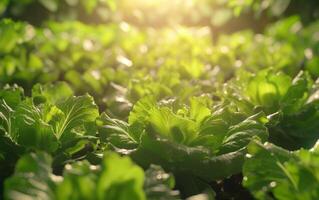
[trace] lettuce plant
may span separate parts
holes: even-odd
[[[121,157],[115,153],[108,152],[104,154],[103,158],[100,165],[92,165],[86,160],[65,165],[62,176],[56,175],[52,172],[51,166],[53,161],[51,156],[44,152],[38,151],[39,152],[27,154],[21,157],[17,163],[14,174],[5,181],[5,187],[4,198],[15,200],[22,199],[59,199],[63,200],[72,199],[98,199],[108,199],[121,200],[130,199],[135,200],[154,199],[178,199],[178,191],[170,190],[174,185],[174,181],[170,174],[165,173],[159,166],[151,166],[145,173],[140,167],[135,164],[127,157]]]
[[[186,173],[200,177],[205,180],[212,180],[226,177],[240,172],[246,150],[246,146],[252,138],[256,137],[264,141],[267,139],[268,134],[266,129],[261,121],[262,115],[258,114],[247,118],[239,113],[234,112],[226,106],[222,106],[215,110],[211,109],[211,101],[206,97],[195,97],[191,99],[189,106],[183,106],[174,111],[174,107],[180,107],[171,102],[165,102],[157,103],[152,99],[147,97],[137,102],[130,114],[128,123],[123,121],[111,118],[103,113],[99,121],[99,133],[102,141],[107,143],[116,150],[123,153],[130,154],[135,161],[145,167],[153,163],[161,165],[168,170],[180,173]]]
[[[227,92],[225,96],[227,101],[231,102],[241,110],[246,113],[255,113],[261,110],[265,112],[269,121],[266,125],[269,130],[270,135],[269,140],[278,145],[290,150],[295,150],[301,147],[307,148],[311,148],[317,140],[319,128],[317,123],[314,122],[318,120],[318,98],[317,94],[318,88],[307,72],[301,71],[293,78],[281,72],[276,72],[273,70],[263,70],[254,75],[250,73],[242,73],[238,79],[226,86]]]
[[[244,177],[243,181],[243,185],[251,191],[257,199],[269,199],[273,197],[279,200],[307,200],[316,199],[319,197],[318,188],[319,179],[318,174],[318,148],[316,145],[311,151],[303,149],[296,151],[288,151],[272,144],[268,143],[263,144],[258,142],[253,142],[248,145],[248,151],[247,158],[244,165],[243,170]]]
[[[0,104],[0,133],[1,141],[5,144],[0,146],[1,162],[4,166],[10,163],[6,161],[19,157],[19,154],[33,150],[42,150],[55,155],[56,163],[60,165],[65,160],[74,157],[82,156],[80,150],[94,148],[97,139],[96,137],[95,120],[99,115],[98,109],[94,102],[92,97],[88,95],[73,97],[73,92],[66,83],[61,82],[54,85],[38,85],[34,86],[31,97],[24,96],[22,89],[18,87],[7,87],[2,90],[0,94],[2,96]]]

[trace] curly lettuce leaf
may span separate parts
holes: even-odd
[[[319,118],[318,105],[318,99],[315,98],[317,91],[313,81],[307,72],[301,71],[293,79],[289,76],[281,72],[276,73],[272,70],[264,70],[259,72],[254,76],[248,73],[242,73],[239,77],[241,78],[235,83],[239,84],[229,84],[227,88],[227,94],[224,95],[227,100],[239,109],[246,113],[253,113],[262,110],[267,114],[268,122],[265,124],[270,131],[269,141],[275,144],[290,150],[295,150],[301,148],[311,148],[318,139],[319,126],[316,122]],[[242,103],[235,99],[241,99]]]
[[[19,104],[17,108],[14,113],[13,120],[14,126],[17,127],[16,135],[16,139],[17,143],[28,148],[33,148],[47,151],[48,152],[53,152],[57,150],[58,146],[58,141],[51,126],[44,120],[45,117],[43,111],[34,105],[30,99],[27,99]]]
[[[244,159],[245,152],[243,149],[223,155],[217,156],[211,153],[208,149],[201,147],[190,147],[164,139],[155,134],[145,134],[137,151],[132,152],[132,156],[135,161],[141,165],[146,167],[153,163],[154,164],[161,165],[164,169],[176,172],[180,172],[192,174],[200,177],[205,180],[213,180],[223,178],[240,172]]]
[[[302,149],[298,151],[292,152],[283,149],[269,143],[263,144],[256,142],[252,142],[248,147],[248,153],[243,169],[244,178],[243,185],[249,189],[257,199],[269,199],[273,196],[279,200],[305,200],[318,199],[319,195],[319,178],[318,174],[319,154],[318,149],[314,149],[310,151]]]
[[[57,115],[59,116],[50,121],[50,125],[51,123],[58,139],[69,133],[76,128],[86,123],[93,122],[99,115],[98,109],[92,97],[88,95],[83,95],[85,96],[71,97],[62,102],[60,102],[55,106],[62,112]]]
[[[136,148],[138,144],[139,136],[133,135],[128,123],[125,122],[120,120],[110,118],[106,113],[102,113],[98,120],[99,128],[99,132],[100,138],[102,142],[108,142],[114,146],[115,147],[121,149],[134,149]]]
[[[65,161],[71,158],[79,157],[88,152],[93,150],[96,143],[96,129],[95,120],[99,114],[98,109],[94,102],[92,97],[88,95],[75,97],[71,96],[72,92],[66,93],[59,98],[57,91],[64,88],[68,91],[68,87],[64,82],[56,85],[36,85],[32,97],[24,97],[18,88],[13,87],[4,89],[0,91],[4,98],[0,102],[0,136],[5,142],[0,148],[1,160],[10,162],[12,165],[16,159],[12,160],[9,155],[11,152],[18,157],[23,153],[31,149],[46,151],[55,155],[54,163],[60,165]]]

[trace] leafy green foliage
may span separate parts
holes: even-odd
[[[148,98],[143,99],[135,105],[129,117],[129,124],[117,120],[111,119],[105,115],[102,119],[102,124],[100,128],[100,133],[101,139],[107,141],[120,152],[126,149],[126,152],[132,154],[133,159],[144,166],[147,166],[152,163],[159,164],[165,168],[173,171],[188,172],[204,179],[211,180],[231,175],[240,171],[246,146],[253,137],[257,137],[265,141],[267,138],[267,131],[263,124],[252,120],[254,116],[247,119],[243,116],[237,116],[226,108],[222,108],[213,113],[210,108],[211,101],[206,97],[191,98],[189,107],[185,106],[174,113],[172,109],[167,105],[157,105],[152,99]],[[233,121],[228,121],[231,117]]]
[[[253,199],[252,195],[258,199],[317,199],[317,147],[313,147],[318,140],[319,101],[318,58],[319,53],[318,24],[318,2],[314,0],[301,1],[249,0],[240,1],[232,0],[151,0],[21,0],[17,1],[1,0],[0,5],[0,199],[91,199]]]
[[[4,197],[7,199],[53,199],[54,195],[54,189],[57,183],[61,180],[52,174],[51,164],[53,159],[45,153],[40,152],[36,154],[32,153],[21,157],[16,165],[14,175],[10,178],[6,180],[5,185],[5,192]]]
[[[106,198],[115,199],[145,199],[145,195],[143,189],[144,174],[142,169],[132,163],[129,158],[121,158],[117,155],[113,153],[106,153],[100,167],[95,167],[84,161],[71,165],[67,165],[63,175],[65,180],[57,187],[57,199],[104,199]]]
[[[262,70],[254,76],[249,73],[243,73],[239,75],[239,79],[229,83],[226,87],[228,91],[227,93],[222,95],[232,102],[236,102],[236,107],[246,113],[254,113],[258,110],[262,110],[267,114],[268,121],[266,125],[270,133],[270,141],[289,150],[295,150],[301,147],[307,148],[311,148],[318,139],[317,133],[319,129],[314,121],[317,121],[318,110],[317,112],[318,100],[316,97],[317,88],[314,83],[308,72],[301,71],[293,78],[281,72],[274,73],[274,70]],[[241,98],[241,103],[236,99]]]
[[[132,162],[128,157],[121,157],[114,153],[105,153],[100,165],[92,165],[87,161],[81,161],[71,164],[67,164],[64,169],[63,176],[57,176],[52,173],[52,158],[47,154],[42,152],[27,154],[20,158],[16,166],[14,175],[5,181],[5,199],[62,199],[103,199],[107,198],[114,199],[126,199],[141,200],[146,198],[151,199],[178,199],[178,192],[170,190],[174,185],[174,180],[171,175],[166,173],[158,166],[153,166],[144,174],[143,170]]]
[[[96,142],[94,123],[99,114],[97,107],[94,103],[93,98],[88,95],[76,97],[72,97],[73,91],[64,83],[60,83],[55,86],[51,85],[38,85],[33,88],[33,97],[24,97],[21,88],[14,87],[5,89],[1,91],[3,98],[1,101],[1,127],[1,139],[8,141],[0,147],[3,158],[0,160],[7,165],[6,161],[14,162],[10,157],[10,153],[14,151],[17,157],[23,152],[33,149],[40,150],[55,154],[58,158],[64,155],[64,160],[73,156],[88,146],[94,146]],[[64,92],[64,96],[57,96],[57,91]]]
[[[175,185],[175,181],[172,175],[172,174],[165,173],[161,167],[155,165],[151,165],[150,168],[145,171],[145,175],[144,190],[148,199],[153,200],[163,199],[172,200],[179,199],[179,192],[177,191],[173,191],[172,189]]]
[[[310,95],[312,82],[307,73],[301,72],[292,80],[289,76],[281,73],[276,74],[271,71],[262,71],[249,81],[248,86],[246,92],[247,95],[255,105],[260,105],[264,107],[267,113],[273,113],[281,109],[284,114],[291,115],[299,111],[306,102],[307,98]]]
[[[254,142],[249,145],[248,150],[248,157],[243,169],[244,176],[244,186],[249,188],[257,199],[270,199],[272,194],[277,199],[281,200],[292,199],[314,199],[318,198],[318,178],[317,174],[318,168],[318,151],[316,147],[311,152],[303,149],[295,152],[289,152],[283,149],[270,144],[262,144]]]

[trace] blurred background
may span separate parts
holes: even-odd
[[[205,93],[214,93],[221,85],[243,69],[252,73],[264,68],[280,70],[293,77],[302,69],[308,70],[313,78],[319,77],[319,1],[315,0],[88,0],[0,0],[0,85],[17,84],[23,87],[28,95],[34,83],[49,83],[63,80],[68,82],[78,94],[88,92],[95,96],[101,110],[109,109],[110,115],[125,117],[131,107],[140,97],[150,94],[159,99],[177,96],[181,99],[186,99],[190,96]]]
[[[132,0],[63,0],[1,0],[0,5],[1,18],[9,18],[26,21],[34,25],[41,25],[48,20],[62,21],[71,20],[77,20],[85,23],[94,24],[99,24],[125,21],[139,27],[152,27],[156,28],[168,26],[173,26],[177,24],[190,27],[207,26],[211,27],[216,34],[227,32],[228,33],[247,28],[252,29],[257,32],[261,32],[268,24],[280,19],[294,15],[300,16],[301,20],[304,24],[308,24],[319,17],[319,2],[315,0]]]

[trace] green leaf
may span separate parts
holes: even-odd
[[[16,142],[17,138],[17,127],[15,127],[12,120],[14,112],[14,110],[8,105],[4,99],[1,99],[0,102],[0,132],[3,136],[8,137],[11,141]]]
[[[86,123],[94,122],[99,115],[98,109],[94,102],[92,97],[88,95],[84,95],[86,96],[71,97],[66,100],[62,102],[59,102],[56,106],[61,112],[59,116],[49,122],[53,127],[55,134],[58,139],[62,137],[67,137],[68,135],[74,128],[82,126]]]
[[[144,173],[142,169],[136,165],[127,157],[121,157],[114,153],[105,153],[101,165],[92,165],[87,161],[81,161],[71,164],[66,165],[62,176],[55,176],[52,172],[51,164],[53,159],[47,154],[43,152],[38,152],[25,155],[21,157],[16,166],[14,174],[5,181],[5,186],[4,195],[5,199],[10,199],[14,200],[23,199],[57,199],[61,200],[78,199],[94,199],[101,200],[105,199],[124,200],[128,199],[137,200],[142,200],[147,199],[143,190],[144,180]],[[151,185],[147,186],[151,189]]]
[[[56,196],[56,199],[66,200],[69,199],[96,199],[96,182],[98,179],[97,174],[99,170],[98,166],[93,166],[86,161],[80,161],[71,165],[69,164],[66,165],[63,174],[63,179],[62,183],[58,185],[55,192]]]
[[[47,103],[54,104],[55,104],[72,96],[73,96],[73,92],[69,85],[64,82],[57,82],[59,83],[52,84],[48,84],[44,85],[38,84],[34,85],[32,89],[32,96],[34,100],[38,100],[47,101]]]
[[[267,128],[260,123],[259,123],[250,119],[248,119],[238,124],[231,127],[226,136],[218,152],[218,154],[223,154],[235,151],[242,148],[246,147],[250,142],[253,137],[258,138],[263,141],[267,141],[268,137]]]
[[[9,178],[5,182],[4,194],[4,198],[9,200],[28,199],[54,199],[54,191],[56,185],[61,179],[52,174],[51,165],[52,161],[51,157],[47,154],[43,152],[34,153],[28,154],[20,158],[16,165],[14,174]]]
[[[280,73],[274,74],[274,71],[265,70],[259,72],[256,76],[251,79],[245,89],[247,94],[251,100],[255,105],[259,105],[264,106],[268,114],[269,112],[274,112],[279,109],[280,103],[282,99],[287,92],[291,84],[291,78],[287,75]]]
[[[107,114],[103,113],[102,113],[100,117],[99,121],[101,124],[99,126],[99,134],[102,142],[108,142],[112,144],[115,147],[119,149],[133,149],[137,147],[139,139],[139,136],[137,136],[133,135],[134,131],[130,131],[130,127],[129,126],[126,122],[119,120],[110,118]]]
[[[134,164],[128,157],[121,157],[114,153],[106,153],[100,166],[91,165],[86,161],[81,161],[71,165],[67,165],[63,174],[64,178],[63,182],[57,186],[56,195],[57,199],[65,200],[72,199],[94,199],[101,200],[106,199],[123,200],[128,199],[137,200],[141,200],[145,199],[145,195],[143,191],[144,173],[142,169]]]
[[[144,123],[148,118],[149,114],[149,110],[156,105],[156,104],[155,100],[151,97],[145,97],[138,101],[134,106],[131,112],[130,112],[128,121],[130,125],[137,123]]]
[[[4,90],[0,90],[0,92],[3,96],[3,99],[0,100],[0,177],[2,178],[10,174],[14,167],[15,162],[17,161],[20,155],[24,152],[24,148],[17,143],[17,139],[18,135],[17,134],[18,129],[14,122],[14,110],[8,104],[7,106],[6,100],[10,102],[12,106],[16,106],[20,100],[20,92],[16,92],[15,90],[11,91]]]
[[[8,106],[9,106],[13,109],[15,109],[17,105],[21,102],[24,97],[24,92],[22,88],[15,85],[11,87],[8,85],[7,85],[1,90],[0,91],[0,98],[4,100]]]
[[[16,110],[14,110],[9,106],[8,106],[4,100],[1,100],[0,107],[0,117],[1,123],[0,129],[3,133],[5,137],[9,138],[13,143],[21,145],[28,148],[36,148],[52,152],[56,150],[58,146],[57,140],[54,135],[52,127],[44,121],[44,116],[41,110],[35,106],[33,104],[29,98],[16,106]],[[14,90],[12,94],[16,94]]]
[[[319,189],[318,185],[319,181],[318,172],[319,156],[318,151],[314,150],[314,151],[301,150],[294,152],[290,152],[271,144],[261,144],[257,142],[252,142],[248,148],[248,155],[243,168],[244,180],[243,185],[251,191],[257,199],[270,199],[272,195],[279,200],[306,200],[317,199],[319,196]]]
[[[283,96],[282,103],[283,111],[285,114],[290,115],[295,113],[299,111],[306,102],[310,94],[311,87],[313,83],[309,76],[309,74],[302,71],[300,71],[298,75],[293,79],[292,83],[284,97]]]
[[[208,97],[192,97],[190,100],[190,118],[194,120],[199,123],[201,123],[203,120],[211,115],[211,112],[210,107],[212,103]]]
[[[161,200],[159,199],[175,200],[179,199],[179,192],[177,191],[171,190],[174,188],[175,184],[174,178],[173,178],[172,174],[166,173],[160,166],[152,165],[145,171],[145,175],[144,190],[148,200]]]
[[[183,143],[188,144],[195,138],[197,133],[196,130],[196,126],[195,122],[189,119],[180,116],[173,113],[169,108],[165,107],[157,109],[158,108],[153,107],[149,112],[149,125],[154,129],[152,130],[156,132],[164,137],[166,137],[179,143]]]
[[[26,24],[21,22],[14,22],[10,19],[5,19],[0,21],[0,28],[1,26],[0,33],[1,37],[0,38],[0,53],[10,53],[17,45],[19,43],[25,40],[25,32]]]
[[[306,68],[310,73],[310,74],[316,77],[319,77],[319,67],[318,69],[319,57],[317,56],[312,58],[307,62],[306,67]]]
[[[145,196],[143,192],[144,174],[142,169],[136,165],[127,157],[122,158],[118,155],[113,153],[107,153],[103,162],[102,163],[102,169],[104,169],[100,175],[100,179],[97,183],[97,195],[99,199],[103,199],[107,198],[123,200],[128,199],[145,199]]]
[[[151,163],[154,164],[161,165],[166,170],[170,170],[176,172],[181,172],[193,174],[209,181],[229,176],[240,172],[244,157],[245,151],[241,150],[218,156],[215,156],[209,152],[209,150],[202,147],[188,147],[162,138],[154,134],[145,134],[137,151],[132,152],[132,156],[135,161],[143,166],[148,167]]]
[[[44,114],[41,109],[35,106],[31,101],[31,99],[29,99],[19,104],[14,114],[14,127],[18,128],[16,134],[16,139],[17,143],[29,148],[35,148],[48,151],[49,152],[54,152],[58,147],[58,142],[52,127],[44,120]]]
[[[270,128],[270,140],[274,143],[283,147],[290,150],[296,150],[302,147],[305,148],[310,148],[314,145],[318,138],[319,125],[315,122],[319,120],[318,104],[319,106],[318,101],[315,101],[305,105],[297,112],[292,115],[285,115],[281,116],[276,125],[272,125],[268,128]]]
[[[129,116],[129,122],[132,132],[139,132],[140,135],[146,126],[151,126],[154,130],[154,131],[163,136],[174,140],[179,143],[183,143],[188,144],[192,143],[196,138],[203,121],[210,116],[211,112],[208,107],[210,103],[209,99],[205,97],[193,97],[190,101],[190,108],[185,110],[186,112],[179,110],[176,114],[172,112],[171,108],[164,106],[157,106],[153,99],[147,97],[142,99],[135,104]]]

